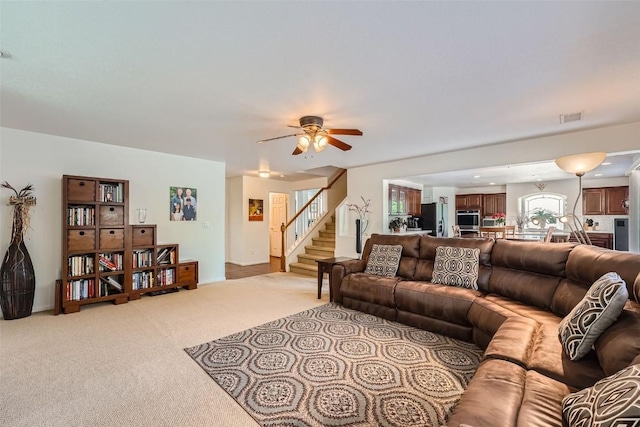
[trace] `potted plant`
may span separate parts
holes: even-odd
[[[536,225],[543,229],[546,228],[547,223],[550,224],[556,224],[556,218],[553,212],[547,209],[537,208],[532,211],[530,215],[531,222]]]
[[[389,229],[393,231],[394,232],[398,232],[402,229],[401,228],[407,225],[407,222],[403,218],[397,217],[391,220],[389,224]]]
[[[29,229],[30,215],[29,209],[36,205],[36,199],[33,195],[33,187],[31,183],[19,191],[4,181],[2,186],[13,191],[14,195],[9,198],[9,204],[13,211],[13,221],[11,242],[0,268],[0,305],[5,320],[16,319],[31,315],[33,305],[35,289],[35,274],[33,265],[24,242],[24,233]]]
[[[494,219],[496,224],[499,226],[503,226],[505,225],[506,217],[505,213],[499,212],[493,214],[492,219]]]

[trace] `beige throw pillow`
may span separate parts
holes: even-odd
[[[608,272],[594,282],[583,298],[559,324],[559,336],[563,349],[571,360],[577,360],[585,356],[591,349],[597,339],[620,315],[628,298],[628,293],[625,281],[616,272]]]
[[[398,269],[402,250],[402,245],[385,245],[373,244],[366,266],[365,273],[377,275],[394,277]]]
[[[479,257],[480,249],[476,248],[470,248],[441,246],[436,248],[436,253],[432,278],[432,283],[449,285],[478,290],[477,284],[479,264]]]
[[[636,364],[628,367],[616,373],[597,382],[593,386],[571,394],[564,398],[562,404],[562,412],[565,425],[589,427],[617,427],[636,426],[640,424],[640,365]]]

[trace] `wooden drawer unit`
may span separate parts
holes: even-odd
[[[124,226],[124,206],[100,206],[99,213],[99,219],[101,227],[108,226]]]
[[[96,182],[92,180],[78,179],[67,179],[67,200],[70,202],[90,202],[95,201],[96,197]]]
[[[197,287],[198,279],[198,261],[193,261],[189,260],[180,262],[178,266],[178,283],[184,287],[188,289],[194,289]]]
[[[113,229],[107,228],[105,229],[100,229],[100,248],[105,250],[122,249],[125,247],[124,234],[124,228]]]
[[[134,225],[131,232],[132,238],[132,243],[133,247],[137,247],[152,246],[155,244],[156,226],[154,225],[148,225],[142,226],[138,225]]]
[[[95,249],[96,245],[95,239],[96,235],[94,229],[90,229],[86,230],[67,230],[67,249],[69,252],[86,251],[91,251]]]

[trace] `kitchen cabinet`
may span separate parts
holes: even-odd
[[[583,215],[605,215],[605,188],[590,188],[588,189],[583,189]]]
[[[456,195],[456,210],[482,209],[483,195],[481,194],[470,194],[466,195]]]
[[[623,207],[623,201],[629,197],[629,186],[622,186],[620,187],[612,187],[590,188],[583,189],[583,215],[624,215],[628,214],[628,210]]]
[[[627,208],[623,207],[623,201],[629,198],[629,186],[624,186],[622,187],[609,187],[605,188],[605,209],[608,215],[626,215],[629,213]]]
[[[506,193],[498,193],[496,194],[483,194],[482,212],[481,213],[483,217],[493,216],[496,213],[506,213]]]
[[[421,210],[422,190],[390,184],[389,187],[389,214],[402,214],[419,215]]]

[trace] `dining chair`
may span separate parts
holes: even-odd
[[[453,237],[461,237],[461,231],[459,226],[457,225],[452,225],[453,235]]]
[[[480,227],[479,229],[481,238],[482,237],[492,237],[496,239],[500,238],[504,239],[506,236],[506,228],[504,227]]]
[[[515,238],[515,232],[516,226],[514,225],[507,225],[509,226],[505,226],[505,238],[510,238],[508,237]]]
[[[549,243],[552,241],[552,237],[554,230],[555,232],[555,228],[554,226],[550,226],[547,230],[546,236],[544,238],[544,243]]]

